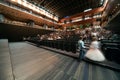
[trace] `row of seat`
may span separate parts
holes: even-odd
[[[77,45],[76,47],[77,41],[73,41],[60,39],[61,40],[41,40],[43,41],[37,40],[29,40],[29,41],[34,43],[38,45],[41,45],[54,48],[64,50],[69,52],[76,53]]]
[[[72,40],[67,40],[63,39],[57,40],[41,40],[43,41],[37,40],[32,39],[30,40],[29,41],[34,43],[38,45],[41,45],[54,48],[64,50],[69,52],[76,53],[77,49],[77,44],[76,46],[77,42],[78,41]],[[120,62],[120,57],[119,59],[120,53],[120,46],[119,41],[115,41],[113,42],[109,40],[102,40],[101,43],[101,48],[103,52],[104,53],[106,58],[111,61],[116,61],[114,62],[120,63],[119,60]]]
[[[120,57],[119,59],[120,55],[120,41],[112,40],[102,40],[101,43],[101,48],[105,55],[108,60],[116,62],[120,64]]]

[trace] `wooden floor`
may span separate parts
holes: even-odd
[[[5,39],[1,39],[0,42],[0,80],[13,80],[12,68],[10,56],[8,42],[9,41]]]
[[[15,78],[15,80],[120,80],[120,72],[115,71],[102,67],[88,63],[84,62],[85,61],[79,62],[77,62],[77,60],[69,56],[63,55],[56,52],[55,52],[38,47],[31,45],[25,42],[14,42],[9,44],[12,62],[13,74]],[[8,80],[10,80],[9,78]]]

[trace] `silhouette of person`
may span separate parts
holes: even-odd
[[[78,42],[79,54],[78,62],[79,61],[81,61],[84,57],[85,53],[85,49],[86,47],[84,45],[83,37],[81,35]]]

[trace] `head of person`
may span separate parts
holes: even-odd
[[[81,36],[78,38],[81,40],[83,40],[83,37]]]
[[[97,37],[93,37],[92,40],[93,41],[97,41],[98,40]]]

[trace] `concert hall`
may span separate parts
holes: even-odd
[[[0,0],[0,80],[120,80],[120,0]]]

